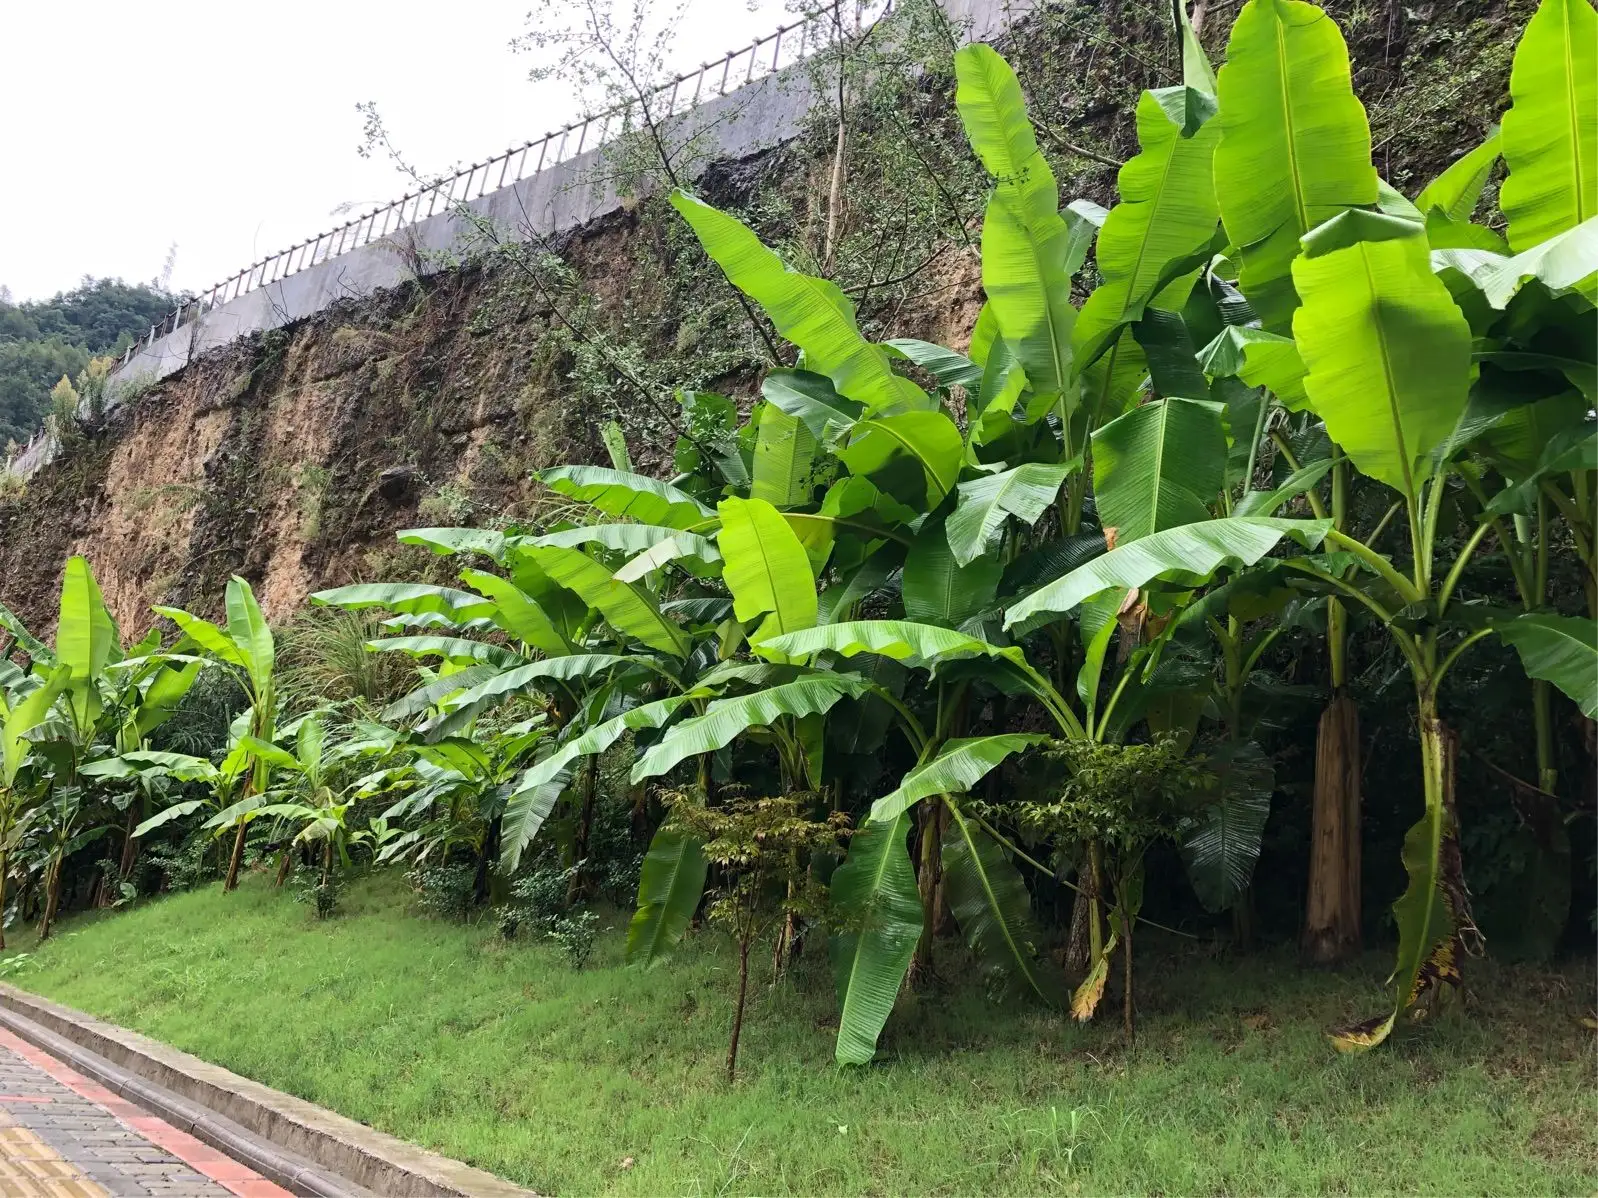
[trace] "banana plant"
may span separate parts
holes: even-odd
[[[279,706],[274,676],[275,640],[248,581],[236,575],[229,580],[225,592],[226,622],[220,626],[179,608],[156,606],[154,612],[171,620],[184,635],[176,650],[192,644],[203,655],[235,673],[249,698],[247,735],[255,745],[273,743]],[[244,796],[261,795],[269,786],[272,763],[247,749],[251,762]],[[224,891],[236,889],[248,822],[239,821],[224,881]]]
[[[313,712],[294,722],[292,751],[247,733],[239,738],[239,746],[256,762],[266,762],[277,782],[264,792],[248,796],[213,815],[201,827],[224,831],[236,825],[241,831],[255,819],[269,818],[297,826],[293,844],[321,845],[320,886],[330,885],[335,860],[350,865],[350,846],[370,838],[364,830],[350,827],[349,816],[355,800],[339,782],[342,769],[358,759],[391,751],[397,738],[388,729],[377,729],[377,736],[356,735],[330,746],[327,727],[321,714]],[[293,862],[289,849],[284,850],[277,883],[284,882]]]
[[[18,844],[20,820],[26,810],[28,790],[23,783],[24,772],[35,757],[32,735],[46,722],[58,697],[68,687],[70,667],[58,666],[45,677],[19,677],[10,685],[0,690],[0,917],[5,910],[5,892],[14,853]],[[0,948],[4,948],[4,920],[0,918]]]

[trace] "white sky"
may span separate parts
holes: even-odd
[[[400,150],[425,171],[480,160],[573,119],[580,103],[566,88],[526,80],[534,59],[508,46],[525,29],[528,7],[566,0],[250,0],[0,0],[0,113],[0,281],[19,299],[40,299],[72,286],[85,274],[145,282],[160,275],[170,245],[177,245],[172,287],[200,291],[263,256],[349,219],[334,210],[347,203],[362,211],[410,190],[392,163],[357,156],[363,126],[356,102],[375,100]],[[779,1],[692,0],[669,65],[682,71],[770,31],[786,19]]]

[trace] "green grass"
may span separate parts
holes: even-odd
[[[840,1071],[831,1061],[835,1004],[823,961],[812,951],[782,987],[755,989],[737,1085],[722,1078],[732,961],[723,941],[701,934],[671,963],[645,975],[622,968],[620,930],[605,934],[588,969],[573,973],[556,948],[499,941],[489,924],[464,928],[414,916],[401,883],[390,875],[352,885],[340,916],[323,924],[257,877],[229,896],[212,887],[115,914],[68,921],[60,937],[6,971],[9,981],[149,1034],[259,1080],[548,1193],[722,1194],[1271,1193],[1590,1194],[1598,1184],[1593,1035],[1580,1022],[1593,1003],[1591,961],[1558,973],[1473,965],[1473,1002],[1365,1057],[1338,1058],[1320,1034],[1328,1024],[1377,1011],[1387,959],[1375,955],[1342,974],[1301,971],[1289,953],[1237,957],[1151,944],[1140,958],[1142,1023],[1135,1052],[1122,1048],[1116,1018],[1082,1029],[1018,1002],[991,1002],[978,988],[913,996],[893,1017],[878,1066]]]

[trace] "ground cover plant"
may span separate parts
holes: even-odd
[[[320,917],[335,916],[345,875],[401,864],[422,910],[500,927],[503,944],[566,952],[572,994],[632,979],[646,1002],[676,955],[735,976],[724,1069],[732,1091],[755,963],[769,950],[769,1008],[794,1008],[775,1063],[759,1048],[758,1077],[810,1075],[819,1038],[839,1066],[906,1068],[905,1036],[916,1023],[957,1031],[979,994],[1048,1046],[1134,1044],[1141,1009],[1184,1010],[1181,994],[1287,967],[1295,1045],[1365,1086],[1381,1066],[1329,1063],[1399,1039],[1389,1069],[1414,1070],[1415,1027],[1471,1025],[1470,996],[1505,983],[1471,896],[1500,826],[1524,833],[1497,889],[1524,893],[1505,925],[1529,956],[1591,941],[1593,720],[1598,711],[1594,305],[1598,298],[1598,20],[1589,0],[1542,0],[1517,45],[1503,127],[1410,197],[1381,179],[1337,24],[1300,0],[1248,0],[1217,72],[1176,3],[1181,75],[1137,102],[1137,145],[1110,210],[1061,196],[1011,64],[985,44],[954,52],[955,104],[974,156],[992,181],[979,242],[985,303],[964,352],[918,340],[870,340],[835,280],[788,264],[738,217],[676,187],[669,203],[779,356],[750,400],[685,389],[672,479],[639,474],[616,425],[603,438],[611,462],[541,469],[550,504],[537,521],[404,531],[439,564],[428,579],[373,580],[317,592],[306,614],[274,632],[243,577],[228,584],[223,622],[158,607],[178,635],[124,649],[85,560],[68,562],[53,647],[4,610],[0,872],[10,874],[16,919],[114,902],[220,871],[223,891],[304,877]],[[1102,1174],[1088,1188],[1272,1188],[1239,1162],[1237,1175]],[[1313,963],[1360,962],[1349,974],[1298,973],[1278,956],[1249,957],[1261,924],[1289,930]],[[1477,734],[1476,705],[1491,705],[1534,751],[1530,779]],[[1506,778],[1512,799],[1495,812],[1458,785],[1467,758]],[[207,695],[209,739],[164,742],[163,729],[193,694]],[[340,682],[332,644],[351,641],[389,667]],[[320,670],[277,670],[279,636],[315,639]],[[596,909],[631,906],[626,933],[595,942]],[[1365,769],[1376,737],[1399,741],[1377,786]],[[1270,853],[1272,820],[1307,828],[1303,841]],[[1283,782],[1296,754],[1314,759],[1308,786]],[[1365,938],[1386,946],[1388,968],[1369,972]],[[880,1084],[835,1076],[816,1095]],[[1415,1187],[1365,1174],[1351,1188]],[[1494,1032],[1449,1032],[1477,1051]]]
[[[717,932],[696,936],[643,986],[624,962],[626,913],[607,909],[592,963],[574,973],[557,945],[503,940],[487,918],[470,925],[419,916],[399,875],[385,871],[351,884],[339,918],[321,922],[277,892],[264,872],[225,896],[217,883],[115,915],[79,915],[6,978],[545,1193],[1068,1193],[1233,1192],[1578,1193],[1590,1188],[1598,1163],[1591,1109],[1591,1033],[1582,1027],[1584,971],[1482,965],[1479,1004],[1434,1024],[1401,1029],[1399,1051],[1348,1058],[1326,1051],[1322,1027],[1359,1013],[1391,963],[1373,951],[1338,973],[1298,971],[1290,948],[1236,957],[1148,931],[1139,946],[1143,1008],[1135,1052],[1124,1050],[1117,1023],[1072,1025],[1017,997],[997,1005],[973,975],[950,990],[914,995],[902,1026],[890,1027],[882,1064],[866,1071],[831,1066],[832,985],[824,960],[804,953],[779,990],[757,969],[734,1088],[724,1081],[729,992],[737,976],[737,946]]]

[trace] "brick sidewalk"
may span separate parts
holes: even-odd
[[[201,1141],[124,1100],[6,1030],[0,1028],[0,1198],[43,1196],[169,1196],[173,1198],[277,1198],[290,1193]]]

